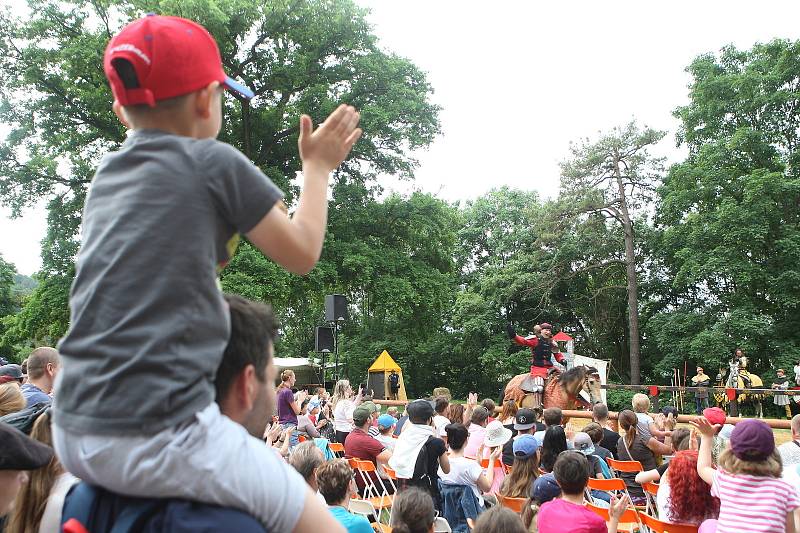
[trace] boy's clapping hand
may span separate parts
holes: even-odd
[[[314,131],[311,118],[307,115],[303,115],[300,120],[300,135],[298,141],[300,156],[305,165],[317,166],[326,173],[330,172],[337,168],[346,158],[355,142],[360,138],[362,131],[358,126],[360,115],[353,107],[342,104],[324,121],[324,123]]]

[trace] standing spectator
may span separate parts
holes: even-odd
[[[471,533],[526,533],[520,516],[509,509],[501,506],[496,506],[481,515],[475,523],[475,527]]]
[[[593,420],[603,428],[603,438],[600,443],[602,447],[610,451],[615,459],[618,458],[616,450],[617,450],[617,443],[621,435],[616,431],[610,429],[608,417],[609,413],[607,405],[599,403],[594,405],[592,410],[593,414]]]
[[[439,468],[446,474],[451,470],[446,452],[447,448],[443,440],[434,436],[433,417],[434,410],[431,402],[424,400],[415,400],[407,405],[406,409],[409,417],[409,421],[406,427],[397,440],[394,451],[389,461],[389,466],[395,470],[397,476],[400,489],[415,486],[423,489],[429,492],[437,509],[441,509],[441,503],[438,485],[438,474]]]
[[[63,468],[63,467],[54,455],[48,464],[29,473],[29,481],[19,494],[5,532],[10,533],[22,533],[37,531],[44,533],[60,531],[61,517],[65,496],[69,490],[78,480]],[[48,446],[52,446],[50,411],[49,409],[38,417],[31,432],[31,438]]]
[[[435,415],[433,419],[435,430],[436,428],[436,436],[441,437],[446,436],[445,431],[445,427],[451,422],[445,415],[448,409],[449,401],[444,397],[436,397],[434,405]]]
[[[537,520],[539,533],[568,533],[572,532],[589,533],[616,533],[619,519],[629,503],[626,496],[619,500],[612,498],[609,511],[610,519],[608,526],[601,517],[584,506],[584,491],[588,481],[589,464],[582,454],[575,452],[569,452],[560,455],[554,466],[553,472],[555,479],[562,491],[561,497],[550,501],[542,505],[538,513]]]
[[[15,382],[6,383],[0,384],[0,417],[19,411],[25,408],[26,402],[18,384]]]
[[[319,494],[319,486],[316,477],[317,471],[321,465],[325,462],[325,458],[321,449],[312,442],[308,441],[299,444],[290,456],[288,460],[289,464],[302,476],[313,492]]]
[[[345,527],[348,533],[374,533],[369,521],[362,516],[354,515],[348,511],[352,490],[352,484],[354,472],[345,459],[334,459],[319,466],[317,470],[317,480],[320,492],[329,506],[329,510],[336,520]]]
[[[39,347],[32,352],[28,358],[27,377],[27,382],[22,385],[22,391],[28,406],[34,405],[38,403],[49,403],[52,399],[50,395],[52,392],[55,379],[61,368],[61,361],[57,350],[50,347]]]
[[[277,390],[277,407],[279,422],[284,429],[293,428],[297,428],[298,422],[297,416],[301,413],[301,406],[306,397],[306,391],[299,392],[296,397],[292,390],[296,381],[295,373],[288,368],[281,373],[281,383]],[[290,438],[290,447],[296,446],[298,442],[298,431],[293,431]]]
[[[711,495],[720,499],[719,520],[707,520],[701,526],[699,531],[723,533],[746,531],[752,533],[794,531],[794,525],[800,518],[800,497],[795,487],[780,479],[782,469],[780,459],[775,447],[774,435],[766,423],[756,419],[747,419],[737,423],[731,435],[730,446],[723,451],[719,458],[719,469],[713,468],[711,451],[715,429],[703,416],[691,423],[702,435],[696,471],[704,481],[711,486]]]
[[[470,423],[468,427],[469,437],[464,453],[466,457],[477,457],[478,448],[482,446],[485,437],[486,427],[488,423],[489,413],[483,406],[475,408],[472,412]]]
[[[513,449],[514,459],[512,471],[504,480],[499,491],[501,495],[514,498],[527,498],[531,493],[534,483],[538,476],[539,460],[539,445],[533,435],[525,434],[513,440]]]
[[[709,386],[710,382],[710,377],[704,373],[704,369],[699,366],[696,369],[696,375],[692,377],[692,386],[700,388],[695,392],[696,408],[696,413],[700,415],[703,409],[709,407],[708,396],[708,391],[705,387]]]
[[[346,456],[369,461],[375,465],[377,471],[378,464],[385,464],[392,457],[392,451],[383,444],[368,434],[368,430],[371,424],[372,416],[371,410],[367,407],[360,405],[353,413],[353,420],[356,427],[348,435],[344,442],[345,452]],[[356,479],[359,490],[363,492],[364,488],[364,484],[361,476],[357,476]]]
[[[53,459],[54,455],[52,448],[28,437],[18,430],[4,423],[0,423],[0,526],[2,526],[4,517],[11,511],[15,500],[22,487],[28,482],[29,476],[28,471],[34,470],[44,467]]]
[[[559,425],[555,425],[547,429],[545,433],[542,446],[540,465],[545,472],[551,472],[560,453],[568,449],[566,435],[563,427]]]
[[[536,428],[536,416],[534,410],[527,408],[522,408],[517,411],[513,428],[516,433],[515,437],[504,445],[502,455],[503,463],[510,466],[514,463],[515,457],[513,446],[514,442],[523,435],[533,435]]]
[[[395,497],[392,507],[391,520],[392,533],[433,533],[433,526],[436,516],[432,498],[429,493],[417,488],[409,488]]]
[[[489,494],[494,480],[494,469],[483,469],[479,462],[464,456],[464,447],[468,437],[468,432],[466,427],[459,423],[446,426],[447,444],[450,451],[449,458],[450,470],[446,473],[439,470],[438,474],[443,486],[466,486],[470,487],[476,498],[480,507],[485,507],[484,493]]]
[[[647,440],[638,433],[639,423],[635,413],[627,409],[619,414],[619,423],[626,435],[618,441],[617,450],[619,459],[629,461],[633,460],[638,461],[642,464],[643,470],[651,470],[656,468],[655,454],[668,455],[673,452],[671,444],[671,433],[667,435],[666,442],[662,443],[650,435]],[[625,482],[634,505],[645,504],[645,497],[643,489],[635,480],[635,474],[623,472],[621,476]],[[674,419],[670,418],[669,422],[674,426]]]
[[[543,417],[546,429],[537,431],[534,435],[541,447],[544,442],[545,433],[549,428],[562,425],[563,419],[563,414],[560,408],[555,407],[553,408],[544,409]]]
[[[344,443],[347,436],[353,428],[353,413],[355,409],[362,401],[362,389],[360,388],[355,398],[353,398],[353,390],[348,380],[339,380],[334,387],[334,393],[331,400],[333,412],[334,424],[337,442]]]
[[[772,384],[772,389],[777,392],[773,393],[773,401],[776,406],[784,409],[787,419],[792,419],[790,404],[788,396],[786,393],[779,393],[778,391],[786,391],[789,386],[789,380],[785,375],[785,371],[779,368],[776,372],[777,377]]]

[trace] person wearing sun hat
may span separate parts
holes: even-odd
[[[691,423],[703,437],[698,455],[697,471],[701,478],[711,486],[711,495],[720,499],[720,511],[718,520],[708,520],[700,526],[699,532],[724,531],[771,532],[786,530],[787,521],[792,519],[792,515],[800,511],[800,495],[795,487],[781,479],[782,467],[772,430],[763,420],[747,419],[737,423],[731,435],[730,444],[719,457],[719,467],[715,470],[711,456],[711,438],[718,429],[703,416]]]
[[[502,425],[499,419],[491,422],[487,425],[482,446],[479,448],[476,456],[479,459],[488,457],[494,452],[495,448],[501,448],[512,436],[512,431]],[[505,477],[505,473],[500,460],[494,466],[495,470],[493,484],[490,492],[497,493]]]

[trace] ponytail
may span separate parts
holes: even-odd
[[[624,443],[629,450],[632,447],[638,434],[637,428],[638,420],[637,415],[630,410],[625,410],[619,413],[618,419],[619,423],[623,430],[625,430]]]

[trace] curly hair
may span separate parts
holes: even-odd
[[[670,494],[667,511],[671,522],[698,524],[708,518],[714,518],[718,516],[720,503],[718,499],[710,495],[709,487],[700,477],[697,472],[698,451],[694,450],[684,450],[676,453],[669,463],[667,474],[670,487]]]
[[[461,404],[457,404],[451,403],[448,408],[446,417],[447,416],[451,423],[463,423],[464,410],[464,406]]]

